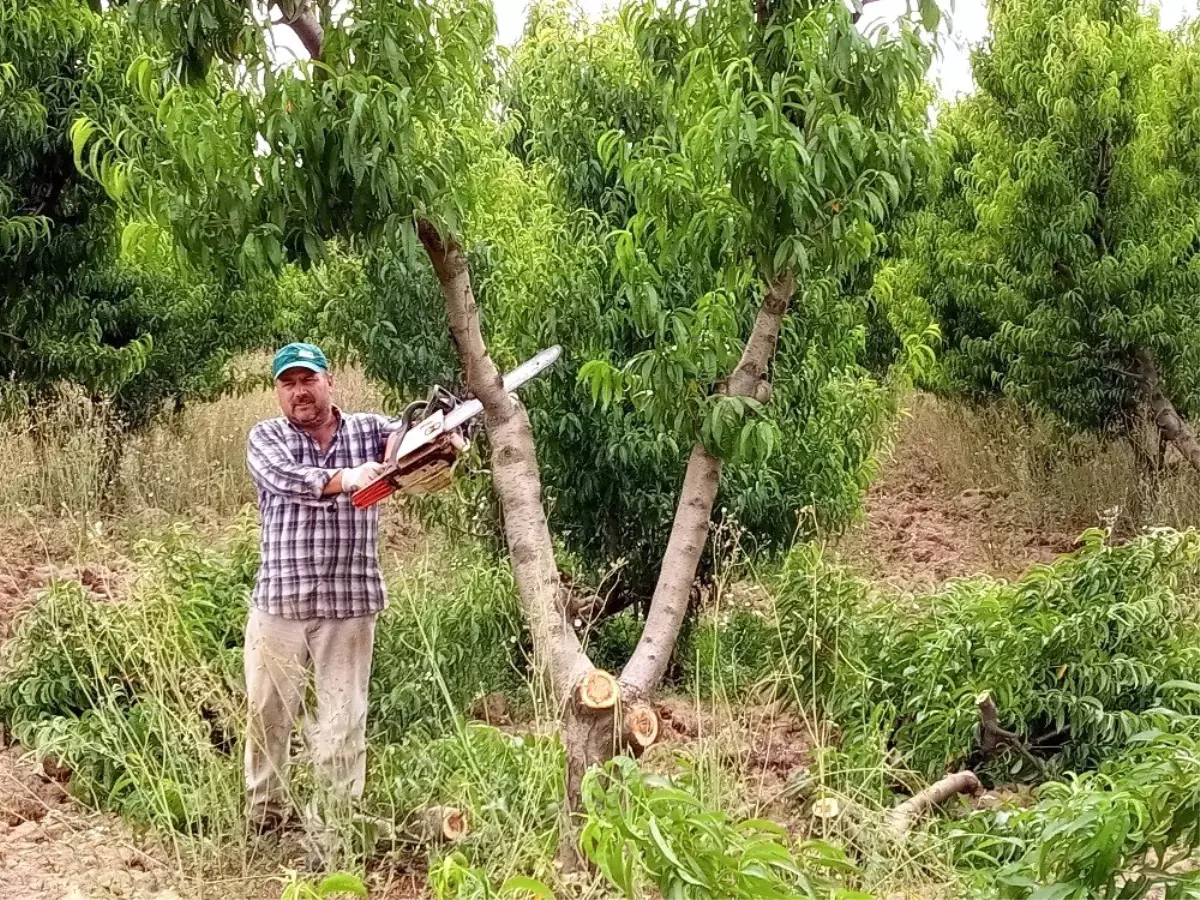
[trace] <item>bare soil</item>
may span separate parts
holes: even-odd
[[[839,557],[874,581],[900,589],[913,589],[979,573],[1013,578],[1034,564],[1047,562],[1074,548],[1076,534],[1032,529],[1018,507],[1020,498],[1002,484],[956,490],[940,471],[936,442],[926,433],[906,423],[882,472],[867,494],[865,520],[846,534],[837,546]]]

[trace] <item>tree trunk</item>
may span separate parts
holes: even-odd
[[[1145,350],[1138,350],[1136,356],[1139,376],[1143,392],[1162,441],[1172,443],[1195,469],[1200,473],[1200,443],[1186,421],[1179,414],[1163,390],[1156,363]]]
[[[581,785],[587,770],[612,757],[621,748],[638,755],[652,743],[658,734],[658,719],[652,708],[640,702],[659,684],[666,670],[689,605],[691,589],[707,538],[711,515],[719,484],[722,463],[698,442],[692,449],[674,522],[643,634],[618,683],[616,707],[596,707],[577,698],[567,711],[563,735],[567,757],[567,780],[564,824],[559,849],[559,861],[566,872],[583,867],[575,837],[577,821],[575,817],[582,808]],[[731,396],[755,396],[775,349],[783,316],[794,291],[794,278],[789,272],[770,286],[740,360],[727,384]]]
[[[621,682],[631,697],[643,697],[657,685],[665,672],[688,607],[689,594],[707,539],[711,516],[719,485],[722,462],[697,442],[692,449],[677,510],[645,628],[631,659],[622,672]],[[728,381],[729,396],[753,397],[774,353],[784,313],[794,292],[794,277],[789,271],[770,285],[738,365]]]
[[[502,510],[503,526],[523,611],[531,632],[538,665],[560,703],[565,693],[591,666],[560,602],[560,579],[541,496],[540,476],[529,418],[523,406],[503,389],[503,377],[489,356],[479,325],[479,317],[464,253],[454,241],[442,238],[430,222],[420,221],[417,231],[436,273],[448,311],[453,342],[462,363],[467,387],[484,406],[484,419],[491,446],[493,479]]]
[[[503,378],[489,355],[482,333],[465,254],[457,243],[440,235],[432,222],[419,219],[416,230],[436,273],[449,317],[452,340],[463,367],[466,387],[484,405],[484,422],[490,440],[493,479],[524,619],[532,635],[536,668],[556,701],[564,708],[564,742],[567,748],[566,797],[561,847],[566,849],[564,861],[572,868],[580,867],[573,816],[580,809],[582,776],[592,763],[611,757],[618,687],[610,675],[613,704],[590,709],[571,697],[572,688],[594,678],[594,671],[573,629],[561,599],[560,579],[541,496],[540,475],[530,422],[525,408],[503,388]],[[319,23],[302,0],[287,21],[315,60],[321,55],[323,33]]]
[[[541,496],[540,476],[529,418],[523,406],[503,389],[502,377],[486,349],[464,252],[452,239],[441,236],[431,222],[419,220],[417,232],[437,275],[449,317],[452,337],[469,390],[484,405],[484,419],[491,446],[493,479],[501,507],[504,530],[525,619],[533,638],[535,660],[564,711],[563,738],[567,755],[566,792],[559,856],[566,870],[582,867],[575,835],[584,776],[589,768],[610,758],[621,745],[637,753],[652,742],[659,728],[653,709],[637,702],[658,683],[666,669],[687,608],[690,589],[704,547],[722,463],[698,445],[693,450],[645,630],[620,682],[592,667],[568,619]],[[755,396],[777,342],[781,321],[795,287],[790,271],[771,284],[728,389],[733,396]],[[323,31],[304,0],[288,0],[284,18],[315,60],[321,55]]]

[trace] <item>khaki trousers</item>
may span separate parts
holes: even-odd
[[[305,710],[304,734],[312,759],[318,795],[341,801],[361,797],[365,778],[367,701],[376,615],[334,620],[330,618],[288,619],[251,608],[245,636],[245,677],[249,704],[244,764],[249,816],[253,822],[287,814],[288,767],[291,738],[305,696],[309,666],[313,669],[316,692],[316,711]]]

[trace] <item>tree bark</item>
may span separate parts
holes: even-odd
[[[889,811],[885,820],[888,827],[897,837],[909,831],[914,821],[925,812],[959,793],[976,793],[982,786],[974,773],[969,770],[964,770],[945,777],[924,789]]]
[[[289,26],[299,39],[312,60],[322,60],[324,30],[307,0],[278,0],[277,4],[283,16],[283,22]]]
[[[707,539],[712,511],[718,491],[722,461],[706,450],[701,443],[695,443],[691,453],[676,514],[644,631],[629,662],[622,671],[621,684],[632,698],[644,697],[657,685],[665,672],[688,607],[689,594]],[[774,352],[783,317],[795,289],[794,277],[789,271],[770,285],[738,365],[728,380],[729,396],[754,397]]]
[[[592,667],[559,601],[560,579],[541,496],[540,476],[529,418],[523,406],[503,389],[503,378],[487,351],[479,324],[479,316],[464,253],[454,241],[441,237],[431,223],[423,220],[418,223],[418,235],[435,270],[448,311],[453,342],[462,363],[467,387],[484,406],[484,420],[491,445],[493,479],[502,509],[503,526],[524,615],[532,635],[537,664],[546,676],[557,700],[564,701],[566,692]]]
[[[1162,440],[1173,444],[1194,469],[1200,472],[1200,442],[1188,424],[1179,414],[1170,400],[1163,391],[1157,366],[1150,354],[1143,350],[1138,350],[1136,356],[1139,380],[1147,403]]]

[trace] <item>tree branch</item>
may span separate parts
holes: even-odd
[[[862,3],[855,3],[856,7],[851,14],[851,23],[856,25],[861,18],[865,7],[865,6],[873,2],[877,2],[877,0],[862,0]]]
[[[719,486],[722,462],[697,441],[691,452],[672,529],[644,630],[632,656],[622,673],[621,681],[632,697],[644,697],[658,684],[665,672],[688,607],[689,594],[707,539],[712,511]],[[794,275],[789,271],[770,285],[738,365],[728,380],[728,395],[744,397],[754,396],[774,352],[784,314],[795,290]]]
[[[489,355],[479,324],[479,312],[472,290],[465,256],[456,242],[441,237],[431,222],[420,220],[417,232],[438,277],[449,316],[452,339],[461,360],[468,389],[484,406],[485,425],[491,442],[492,476],[500,501],[504,528],[522,607],[532,635],[538,665],[547,671],[555,695],[561,700],[591,665],[559,599],[560,579],[541,496],[540,476],[531,426],[525,408],[504,390],[502,376]]]
[[[913,822],[920,816],[935,806],[960,793],[974,793],[981,789],[981,785],[974,773],[969,770],[965,770],[948,775],[914,795],[889,811],[886,816],[887,827],[897,836],[901,836],[911,829]]]
[[[305,0],[277,0],[276,4],[282,13],[282,22],[290,27],[300,40],[312,60],[321,60],[323,51],[324,30],[318,19],[313,13],[310,3]]]

